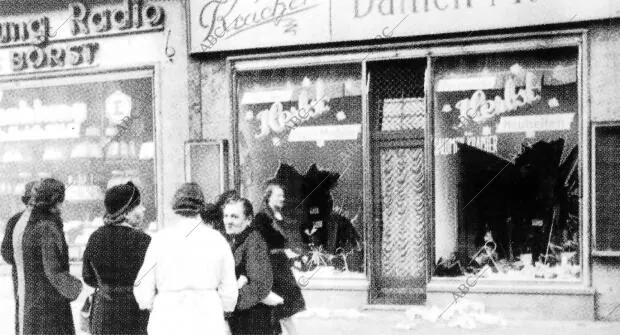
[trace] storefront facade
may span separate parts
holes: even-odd
[[[310,256],[308,261],[299,261],[297,274],[310,305],[351,307],[414,304],[446,306],[465,296],[486,303],[488,311],[509,313],[515,318],[618,320],[619,242],[614,237],[613,207],[617,129],[620,113],[615,107],[619,7],[610,0],[597,9],[579,1],[411,1],[259,1],[241,6],[235,2],[190,1],[187,7],[190,51],[189,104],[201,106],[190,127],[191,141],[228,144],[211,156],[226,165],[215,178],[225,180],[223,188],[235,188],[260,207],[265,181],[274,179],[286,187],[285,214],[293,248]]]
[[[183,170],[178,168],[184,164],[183,146],[188,136],[188,119],[187,104],[187,63],[185,11],[181,3],[170,2],[130,0],[126,1],[59,1],[31,6],[27,3],[2,5],[0,17],[0,111],[2,118],[0,128],[1,172],[2,222],[23,208],[21,197],[26,182],[44,177],[54,177],[64,182],[67,188],[63,210],[64,226],[71,261],[79,262],[89,235],[102,224],[104,191],[110,186],[132,180],[142,191],[142,201],[146,208],[145,227],[151,233],[164,226],[171,211],[169,204],[176,187],[184,181]]]

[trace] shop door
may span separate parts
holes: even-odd
[[[371,155],[373,188],[373,222],[369,231],[372,242],[370,250],[371,283],[370,302],[376,304],[412,304],[424,302],[427,268],[426,212],[424,131],[426,126],[426,102],[424,94],[424,75],[427,62],[423,59],[393,62],[377,62],[368,65],[369,108],[371,124]]]

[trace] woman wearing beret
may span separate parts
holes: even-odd
[[[148,328],[148,335],[193,334],[225,334],[229,331],[223,313],[234,310],[238,293],[234,269],[234,259],[228,244],[222,235],[204,223],[199,214],[204,208],[204,196],[199,186],[194,183],[185,183],[174,194],[172,208],[175,214],[164,229],[155,234],[147,250],[144,263],[134,284],[134,294],[141,309],[151,310]]]
[[[235,310],[229,319],[232,335],[266,335],[281,334],[281,328],[279,322],[273,316],[273,306],[282,303],[282,298],[271,292],[273,277],[267,246],[259,232],[255,231],[251,225],[253,217],[253,207],[247,199],[239,198],[229,198],[224,205],[223,211],[225,228],[230,237],[235,260],[236,274],[238,278],[239,296]]]
[[[70,303],[79,297],[82,287],[81,281],[69,273],[68,250],[63,230],[63,224],[60,214],[61,206],[64,200],[65,190],[64,184],[57,180],[49,178],[41,181],[34,186],[28,207],[14,227],[12,238],[14,263],[17,271],[17,283],[19,334],[75,334],[75,330]]]
[[[295,323],[291,316],[305,309],[305,301],[291,269],[291,263],[290,259],[299,256],[290,249],[289,241],[296,238],[292,236],[287,236],[287,230],[282,228],[285,223],[281,213],[284,203],[284,192],[282,187],[276,183],[269,183],[266,189],[263,202],[264,208],[256,216],[255,221],[255,225],[257,229],[262,235],[266,242],[270,252],[271,264],[274,272],[273,285],[273,292],[281,296],[284,300],[284,304],[275,307],[274,312],[277,319],[281,321],[283,327],[287,334],[294,335],[298,334]]]
[[[93,334],[147,334],[148,312],[140,310],[133,294],[133,285],[143,261],[148,246],[151,240],[150,236],[138,229],[143,220],[145,209],[141,204],[140,193],[138,189],[132,182],[114,186],[106,191],[104,202],[106,213],[104,217],[104,225],[91,234],[84,252],[83,261],[83,278],[87,285],[97,288],[93,303],[90,328]]]

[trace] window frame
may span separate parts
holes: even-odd
[[[603,122],[592,122],[591,127],[591,141],[592,145],[591,156],[592,168],[591,172],[592,176],[591,193],[591,198],[594,205],[596,201],[596,188],[597,184],[596,167],[597,158],[596,153],[596,128],[616,128],[620,129],[620,121],[605,121]],[[596,257],[620,257],[620,249],[616,250],[608,251],[601,250],[597,248],[596,238],[597,236],[597,212],[595,204],[592,208],[592,255]]]
[[[426,58],[427,66],[425,77],[425,94],[427,98],[427,125],[424,144],[426,162],[427,200],[427,260],[435,259],[434,155],[434,121],[432,113],[435,93],[432,84],[435,57],[460,56],[530,50],[541,50],[575,46],[578,50],[577,62],[578,110],[578,151],[580,190],[580,237],[581,276],[578,282],[567,284],[571,287],[591,287],[591,228],[590,165],[590,155],[584,153],[591,148],[589,134],[590,107],[589,76],[589,54],[587,29],[569,29],[508,34],[501,34],[471,37],[466,35],[458,37],[387,43],[383,40],[370,41],[363,45],[348,47],[318,48],[300,51],[257,53],[240,56],[230,56],[226,58],[231,106],[232,162],[231,177],[236,190],[240,189],[238,116],[237,73],[278,68],[290,68],[360,62],[362,69],[362,119],[363,209],[365,250],[366,276],[369,282],[373,276],[369,262],[371,258],[372,232],[370,225],[374,222],[372,200],[371,133],[368,100],[368,62],[403,59]],[[517,286],[516,290],[528,290],[533,285],[544,287],[561,285],[565,283],[546,283],[542,281],[521,281],[501,280],[500,285]],[[427,282],[444,282],[450,279],[432,276],[433,262],[427,261]],[[491,286],[498,287],[497,282],[492,280]]]

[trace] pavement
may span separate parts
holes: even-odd
[[[433,322],[431,317],[401,310],[360,310],[354,309],[342,310],[330,309],[326,306],[308,306],[308,311],[299,314],[295,317],[300,335],[338,335],[393,334],[397,335],[414,334],[418,335],[427,334],[463,335],[468,334],[511,335],[555,335],[620,335],[620,322],[552,321],[524,321],[510,320],[509,316],[487,317],[486,322],[474,321],[468,319],[464,322],[445,321]],[[5,265],[0,265],[0,334],[14,334],[14,304],[10,272]],[[86,286],[80,297],[72,305],[75,321],[79,320],[79,311],[87,295],[93,290]],[[79,277],[80,273],[79,267],[72,267],[72,273]],[[462,327],[474,327],[468,329]],[[421,307],[416,310],[425,309]],[[78,335],[83,334],[78,331]]]

